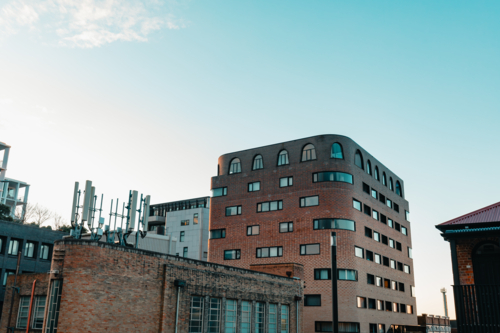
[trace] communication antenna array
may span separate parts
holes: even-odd
[[[99,208],[97,208],[97,197],[92,181],[86,180],[85,189],[83,195],[84,200],[82,205],[79,204],[83,193],[79,189],[79,182],[75,182],[71,219],[72,229],[69,235],[80,240],[86,223],[90,232],[90,239],[98,241],[105,235],[107,243],[138,248],[139,238],[139,234],[143,239],[147,234],[149,213],[150,207],[150,196],[141,194],[138,206],[138,191],[129,191],[129,195],[127,203],[123,202],[122,207],[121,214],[118,213],[119,207],[119,199],[116,199],[116,205],[113,212],[113,198],[111,202],[108,224],[105,224],[105,220],[102,216],[103,193],[101,196]],[[135,229],[136,232],[135,244],[130,244],[126,241],[130,235]],[[97,226],[93,226],[97,211],[99,213]],[[120,218],[119,226],[117,226],[117,219]],[[81,220],[79,223],[80,215],[80,209],[82,210],[81,215]],[[138,225],[136,229],[136,220]]]

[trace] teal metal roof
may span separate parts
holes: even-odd
[[[444,231],[444,233],[462,233],[475,232],[494,231],[500,231],[500,226],[495,226],[497,227],[493,227],[475,228],[466,228],[462,229],[448,230]]]

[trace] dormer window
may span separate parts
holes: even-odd
[[[235,158],[230,162],[229,174],[241,173],[241,163],[239,158]]]
[[[253,161],[253,165],[252,170],[256,170],[263,169],[263,160],[262,155],[256,155]]]
[[[303,149],[302,153],[302,157],[301,161],[317,160],[316,159],[316,154],[314,145],[310,144],[307,144]]]

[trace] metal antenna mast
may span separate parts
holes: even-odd
[[[448,317],[447,299],[446,294],[447,290],[444,288],[443,288],[440,290],[443,295],[444,308],[445,316]]]

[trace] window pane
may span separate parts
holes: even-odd
[[[361,211],[361,202],[357,201],[358,200],[353,199],[353,207],[358,210]]]

